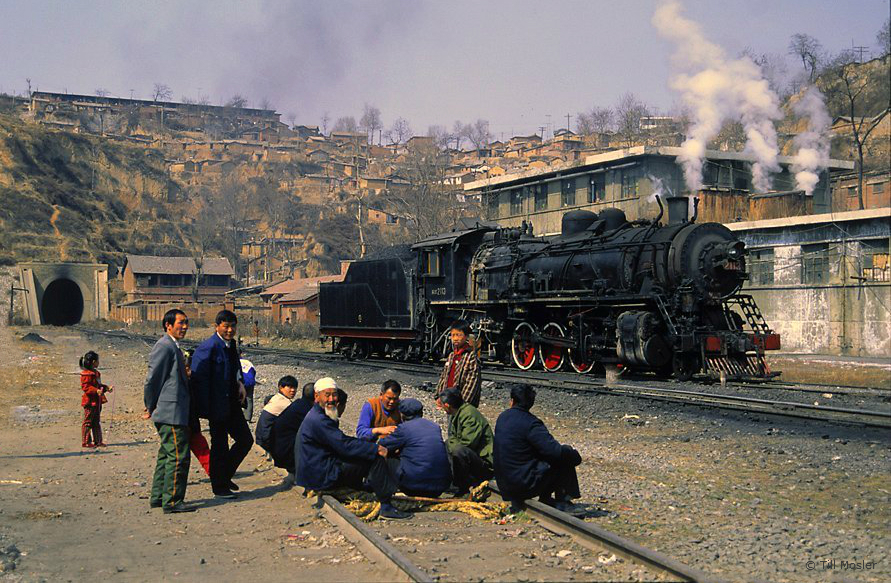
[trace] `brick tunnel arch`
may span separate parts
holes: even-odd
[[[51,282],[44,291],[41,303],[41,311],[43,324],[62,326],[77,324],[82,320],[84,311],[84,298],[79,285],[70,279],[60,278]]]

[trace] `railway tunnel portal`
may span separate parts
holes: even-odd
[[[72,325],[87,320],[107,318],[109,310],[108,289],[108,267],[103,264],[81,263],[35,263],[18,264],[19,280],[25,292],[24,302],[26,314],[32,325]]]

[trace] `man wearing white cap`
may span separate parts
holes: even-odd
[[[333,378],[325,377],[314,383],[315,403],[301,425],[297,440],[297,463],[295,483],[309,490],[320,491],[345,486],[363,490],[363,480],[374,492],[381,505],[380,516],[384,518],[406,518],[410,516],[391,505],[391,499],[397,488],[397,484],[386,462],[387,449],[371,442],[347,436],[339,428],[337,384]]]

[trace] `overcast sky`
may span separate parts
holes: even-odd
[[[175,100],[207,96],[215,105],[240,92],[255,107],[266,97],[286,121],[294,114],[297,123],[319,125],[326,111],[332,120],[344,115],[360,117],[365,102],[378,106],[387,127],[398,115],[408,119],[416,134],[425,133],[428,125],[487,119],[496,138],[536,132],[539,125],[566,126],[566,117],[596,105],[611,106],[627,91],[654,108],[669,111],[677,99],[667,87],[670,47],[650,24],[656,0],[526,1],[283,1],[96,1],[0,0],[0,92],[23,93],[29,77],[35,90],[91,94],[100,88],[122,97],[150,98],[154,82],[168,84]],[[758,53],[786,54],[790,36],[799,32],[816,37],[831,53],[859,44],[875,52],[875,34],[889,16],[889,0],[682,0],[687,17],[700,23],[706,35],[733,56],[748,46]],[[793,56],[785,57],[791,70],[798,66]]]

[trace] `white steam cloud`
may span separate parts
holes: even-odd
[[[801,117],[808,118],[808,128],[794,137],[793,142],[797,151],[793,160],[792,170],[795,174],[797,188],[804,190],[806,195],[812,195],[819,178],[819,172],[827,167],[829,162],[829,142],[827,135],[831,121],[821,93],[816,87],[810,87],[792,107],[794,112]]]
[[[718,134],[724,122],[728,120],[738,120],[743,124],[747,139],[745,151],[753,157],[753,184],[758,191],[770,190],[769,173],[779,171],[777,138],[774,121],[782,117],[777,96],[769,87],[758,66],[749,58],[728,59],[722,48],[706,40],[698,24],[681,16],[681,3],[671,0],[658,8],[654,14],[652,22],[661,35],[675,43],[673,63],[678,72],[670,80],[671,87],[681,93],[682,99],[692,110],[692,123],[681,149],[680,161],[684,169],[686,184],[691,191],[702,187],[702,171],[707,143]]]

